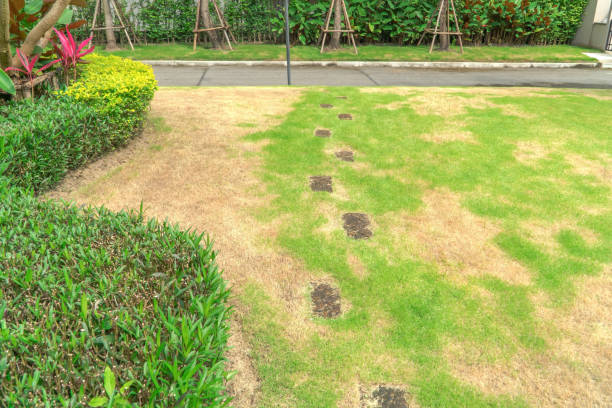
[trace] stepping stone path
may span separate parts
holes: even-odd
[[[361,399],[362,407],[383,408],[410,408],[406,399],[406,392],[399,388],[381,385],[375,388],[371,393],[362,391]]]
[[[337,96],[337,99],[345,99],[343,100],[349,99],[345,96]]]
[[[338,117],[341,120],[352,120],[353,118],[351,114],[339,114]]]
[[[332,177],[328,176],[310,176],[310,186],[312,191],[317,192],[329,192],[329,193],[333,192],[332,185]]]
[[[329,138],[331,135],[331,131],[327,129],[316,129],[315,134],[315,136],[325,138]]]
[[[361,213],[347,213],[342,216],[344,223],[344,228],[346,232],[348,237],[355,239],[368,239],[373,235],[371,230],[368,228],[370,225],[369,217],[365,214]]]
[[[335,156],[339,159],[343,161],[350,162],[354,162],[354,154],[352,151],[348,151],[344,150],[345,151],[341,151],[335,152]]]
[[[341,313],[341,298],[339,293],[339,289],[334,287],[327,283],[316,282],[312,282],[313,290],[311,294],[313,312],[316,316],[328,319],[338,317]]]
[[[334,107],[333,105],[329,104],[321,104],[320,107],[326,109],[330,109]]]

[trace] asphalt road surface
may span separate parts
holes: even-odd
[[[333,67],[293,67],[293,85],[350,86],[505,86],[571,88],[595,88],[612,89],[612,69],[538,69],[534,68],[518,69],[462,70],[428,69],[374,67],[352,68],[342,68]],[[219,65],[210,67],[175,67],[155,66],[154,70],[160,86],[269,86],[286,85],[286,68],[274,66],[226,66]]]

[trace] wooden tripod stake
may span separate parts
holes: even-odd
[[[101,15],[101,0],[96,0],[95,10],[92,23],[92,27],[90,31],[90,35],[93,35],[94,31],[99,31],[109,29],[109,28],[123,30],[125,34],[131,49],[134,50],[133,44],[129,34],[125,23],[127,20],[116,0],[109,0],[109,7],[115,8],[114,9],[121,25],[116,27],[96,27],[98,15]],[[135,35],[133,32],[134,40],[138,40]]]
[[[358,54],[358,50],[356,44],[354,36],[354,30],[352,29],[346,5],[345,0],[332,0],[328,13],[326,18],[325,25],[322,29],[323,36],[322,39],[321,53],[323,53],[328,33],[333,33],[338,32],[347,34],[354,48],[355,54]],[[330,29],[331,18],[335,10],[336,2],[341,2],[341,8],[343,12],[345,25],[346,28],[337,30],[334,29]]]
[[[230,35],[235,43],[236,41],[232,34],[226,21],[218,5],[216,0],[198,0],[198,4],[197,11],[195,29],[192,31],[194,32],[193,49],[195,51],[197,47],[198,35],[202,32],[207,32],[211,31],[222,30],[225,38],[228,44],[230,50],[233,50],[230,39]],[[203,5],[202,2],[206,1],[207,5],[212,1],[219,21],[221,25],[217,27],[205,28],[200,28],[201,9]]]
[[[435,42],[437,36],[442,34],[447,35],[454,35],[458,37],[461,53],[463,54],[462,34],[458,20],[454,0],[440,0],[435,12],[429,17],[426,28],[417,45],[420,45],[427,34],[433,34],[433,37],[430,48],[429,53],[432,53]],[[445,15],[447,17],[446,26],[448,31],[440,31],[441,18]],[[456,31],[450,31],[450,19],[451,7],[456,29]],[[437,11],[437,17],[436,24],[434,29],[431,28],[432,20]]]

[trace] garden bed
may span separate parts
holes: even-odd
[[[0,107],[0,131],[4,136],[0,154],[0,232],[0,315],[3,327],[0,343],[0,406],[106,406],[105,397],[118,402],[121,398],[139,406],[223,406],[228,398],[224,390],[227,374],[224,361],[228,334],[228,292],[217,265],[211,243],[203,235],[182,231],[178,226],[144,219],[142,212],[112,212],[103,208],[79,208],[70,204],[36,198],[39,194],[56,186],[68,172],[126,144],[141,131],[156,85],[151,68],[136,62],[115,57],[91,56],[80,77],[67,88],[39,99],[15,101]]]

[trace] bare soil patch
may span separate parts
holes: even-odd
[[[378,385],[373,387],[361,387],[361,408],[409,408],[415,405],[409,404],[410,397],[404,388],[392,385]]]
[[[320,107],[324,109],[332,109],[334,106],[330,104],[320,104]]]
[[[325,129],[316,129],[315,132],[315,136],[325,138],[330,138],[332,133],[331,130]]]
[[[341,120],[353,120],[353,116],[350,114],[339,114],[338,117]]]
[[[353,162],[354,160],[354,153],[351,151],[345,150],[341,150],[343,151],[339,151],[335,152],[335,156],[339,159],[343,161],[349,162]]]
[[[344,222],[343,226],[347,234],[350,238],[357,239],[367,239],[372,236],[372,232],[369,228],[370,226],[370,222],[369,218],[366,214],[360,213],[347,213],[342,216]]]
[[[338,317],[342,313],[341,300],[339,289],[325,282],[312,282],[311,284],[313,288],[311,293],[312,305],[312,309],[315,316],[329,319]]]
[[[311,176],[309,180],[310,180],[310,187],[313,192],[326,192],[333,193],[332,182],[332,177],[328,176]]]

